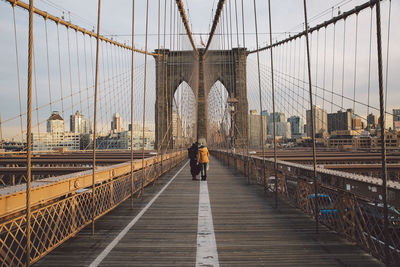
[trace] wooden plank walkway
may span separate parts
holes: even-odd
[[[223,165],[218,160],[212,160],[208,176],[208,187],[219,262],[220,266],[382,266],[380,262],[356,246],[346,241],[323,227],[317,236],[314,231],[314,221],[299,210],[281,202],[278,209],[273,209],[273,199],[266,196],[260,186],[246,184],[246,178]],[[199,193],[199,181],[192,181],[188,164],[182,171],[104,259],[100,266],[196,266]],[[132,220],[174,175],[181,168],[179,167],[160,179],[157,184],[146,189],[144,197],[140,200],[135,200],[135,208],[130,210],[130,199],[96,222],[96,234],[91,236],[89,226],[34,265],[41,266],[89,266],[104,249]]]

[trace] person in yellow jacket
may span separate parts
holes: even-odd
[[[203,145],[202,144],[199,148],[198,153],[198,161],[200,165],[201,169],[201,180],[204,181],[206,180],[207,176],[207,165],[209,162],[209,152],[207,148]]]

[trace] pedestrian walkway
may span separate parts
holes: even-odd
[[[273,199],[265,195],[262,189],[256,185],[247,185],[246,178],[225,166],[212,157],[207,182],[192,181],[188,164],[178,167],[163,177],[153,186],[146,188],[143,198],[135,201],[134,209],[130,209],[130,199],[96,222],[96,234],[92,236],[88,227],[46,256],[35,265],[40,266],[135,266],[310,266],[380,266],[380,262],[356,246],[344,240],[334,233],[322,227],[318,236],[314,230],[314,221],[299,210],[281,202],[278,209],[273,208]]]

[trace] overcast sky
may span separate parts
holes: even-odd
[[[3,137],[14,137],[18,131],[20,122],[18,115],[20,111],[16,66],[14,27],[11,5],[0,0],[0,55],[2,59],[0,66],[0,110],[2,121],[10,120],[3,124]],[[97,22],[97,0],[75,0],[64,1],[58,0],[35,0],[35,6],[56,16],[63,16],[73,23],[90,30],[94,28]],[[101,34],[111,36],[121,42],[130,44],[132,2],[123,0],[103,0],[101,12]],[[271,0],[274,40],[282,39],[304,29],[303,0]],[[400,81],[400,52],[397,44],[400,43],[400,31],[396,28],[400,23],[400,1],[393,1],[390,40],[390,54],[388,79],[388,110],[400,106],[400,91],[398,85]],[[196,45],[200,47],[200,36],[206,42],[218,0],[183,0],[189,18]],[[35,28],[36,60],[37,68],[38,106],[45,105],[49,98],[46,87],[48,78],[47,71],[44,26],[43,18],[35,17]],[[308,15],[311,27],[338,14],[338,5],[341,12],[350,10],[355,6],[365,2],[367,0],[308,0]],[[16,19],[20,72],[21,108],[23,114],[26,109],[26,88],[27,12],[16,7]],[[359,24],[360,60],[357,74],[360,80],[357,91],[356,99],[366,103],[365,81],[367,73],[368,51],[369,9],[360,16]],[[51,76],[53,99],[57,98],[59,84],[57,64],[57,39],[55,23],[48,23],[49,33]],[[144,49],[146,1],[136,1],[135,17],[135,47]],[[250,50],[255,48],[253,0],[243,0],[246,46]],[[257,15],[260,47],[268,43],[268,20],[267,0],[257,0]],[[149,51],[158,47],[158,0],[149,0]],[[384,56],[386,56],[389,0],[384,0],[382,4],[382,23]],[[242,0],[225,1],[228,8],[231,4],[233,21],[233,33],[236,34],[234,7],[236,1],[238,8],[239,33],[242,34],[241,6]],[[154,80],[149,80],[149,86],[150,110],[147,114],[150,121],[154,116]],[[376,68],[372,68],[372,83],[374,88],[371,105],[377,106],[376,75]],[[82,42],[79,42],[80,50],[73,56],[72,63],[75,70],[74,60],[78,56],[81,69],[83,64],[84,51]],[[352,46],[354,23],[349,21],[347,30],[348,50]],[[68,68],[64,66],[62,79],[65,92],[70,89]],[[352,49],[346,58],[345,68],[351,72],[354,59],[350,56],[355,53]],[[40,121],[45,121],[50,111],[46,106],[37,112]],[[62,50],[67,51],[65,29],[60,28]],[[119,111],[109,108],[108,113],[104,114],[103,127],[107,127],[112,112]],[[150,79],[154,72],[153,58],[149,58]],[[74,75],[72,87],[84,86],[84,77],[79,78],[82,84],[78,85]],[[249,102],[254,96],[254,86],[249,85]],[[63,65],[68,66],[67,53],[63,53]],[[144,56],[138,56],[136,66],[143,63]],[[341,26],[337,25],[338,40],[343,40],[340,36]],[[121,56],[129,62],[129,54],[123,52]],[[255,56],[249,56],[249,64],[254,64]],[[172,0],[166,0],[168,13]],[[79,101],[77,95],[73,97],[76,106]],[[75,41],[73,33],[70,37],[73,46]],[[163,12],[165,0],[161,0],[161,8]],[[169,37],[167,36],[165,45],[169,47]],[[333,42],[328,42],[327,54]],[[161,28],[163,28],[163,13],[161,17]],[[128,70],[127,66],[121,66],[121,70]],[[256,108],[257,104],[254,100],[251,104]],[[183,48],[189,49],[187,41]],[[161,47],[163,44],[163,36],[161,36]],[[122,96],[125,89],[120,88]],[[243,41],[240,35],[240,46]],[[349,81],[349,89],[353,82]],[[266,102],[267,110],[270,105]],[[128,108],[124,113],[129,114]],[[339,48],[343,44],[336,44]],[[341,57],[337,64],[341,64]],[[169,25],[167,21],[167,33]],[[66,116],[72,113],[68,111]],[[40,130],[46,130],[41,126]],[[139,108],[136,113],[140,113]]]

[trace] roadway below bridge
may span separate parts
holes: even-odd
[[[280,202],[279,208],[275,210],[273,198],[266,197],[262,187],[247,184],[247,178],[212,157],[207,182],[192,181],[188,164],[178,167],[158,180],[156,184],[147,188],[142,198],[135,201],[134,209],[130,209],[130,201],[126,201],[109,213],[96,221],[96,231],[92,237],[89,226],[36,263],[35,266],[138,266],[314,266],[382,266],[380,262],[357,246],[344,240],[335,233],[322,226],[319,234],[315,234],[314,223],[311,217],[284,202]]]

